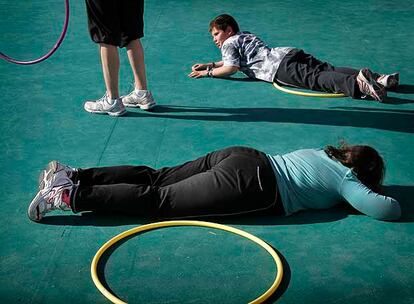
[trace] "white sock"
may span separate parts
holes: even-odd
[[[148,91],[149,90],[144,90],[136,89],[135,87],[134,91],[137,95],[141,97],[146,95]]]

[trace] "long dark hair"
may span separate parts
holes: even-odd
[[[214,18],[210,23],[209,28],[209,32],[211,32],[213,28],[215,26],[218,30],[222,30],[225,31],[229,25],[235,33],[239,32],[240,31],[239,26],[235,19],[231,16],[227,14],[223,14]]]
[[[328,156],[341,162],[345,166],[351,168],[355,173],[358,179],[365,185],[372,190],[379,192],[380,190],[385,173],[385,167],[383,159],[375,149],[369,146],[363,145],[348,145],[346,142],[342,141],[338,147],[330,146],[326,146],[324,150]]]

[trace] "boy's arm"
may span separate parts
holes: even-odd
[[[211,67],[213,66],[212,64],[208,64],[208,65],[205,70],[193,70],[188,76],[192,78],[211,77],[222,77],[231,75],[235,73],[239,70],[239,67],[235,66],[223,66],[223,62],[221,61],[217,63],[215,63],[216,68]]]
[[[219,67],[223,66],[223,61],[218,61],[220,62],[201,63],[197,63],[192,66],[192,71],[197,71],[206,70],[210,65],[212,68]]]
[[[206,76],[213,77],[222,77],[231,75],[239,71],[239,67],[235,66],[223,66],[223,63],[221,66],[216,68],[212,69],[209,75]]]
[[[221,46],[222,61],[215,63],[215,62],[199,65],[194,65],[192,71],[188,76],[193,78],[210,77],[223,77],[231,75],[239,71],[240,67],[240,62],[241,58],[240,51],[240,47],[237,41],[226,40],[222,47]]]

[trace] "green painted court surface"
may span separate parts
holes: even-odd
[[[242,229],[261,238],[277,249],[285,261],[286,276],[282,288],[269,303],[414,303],[414,64],[414,1],[321,1],[188,1],[146,0],[144,44],[149,85],[159,106],[152,113],[135,110],[120,118],[88,114],[82,109],[85,99],[102,97],[104,89],[97,49],[88,36],[84,1],[71,1],[71,17],[67,37],[55,55],[41,64],[26,67],[0,62],[1,113],[0,136],[1,193],[0,246],[0,303],[109,303],[95,287],[90,277],[89,267],[94,254],[108,239],[125,230],[148,222],[144,219],[121,216],[74,215],[66,213],[53,213],[42,223],[29,222],[26,214],[27,206],[36,193],[38,172],[53,158],[76,167],[128,164],[145,164],[156,167],[174,165],[226,146],[245,145],[273,154],[337,143],[340,139],[374,146],[381,152],[387,164],[386,191],[400,200],[403,208],[403,220],[394,223],[377,221],[343,207],[322,211],[303,212],[287,218],[260,216],[212,220]],[[111,290],[124,300],[134,303],[245,303],[257,297],[270,286],[276,271],[271,259],[263,249],[240,237],[212,229],[187,227],[158,230],[134,237],[116,247],[99,270]],[[220,52],[214,45],[208,32],[208,22],[220,13],[229,13],[237,19],[242,30],[254,32],[271,46],[295,46],[339,66],[368,67],[380,72],[401,72],[401,85],[399,92],[390,92],[388,104],[347,98],[323,99],[294,96],[277,91],[271,84],[240,79],[243,75],[235,75],[236,80],[203,79],[195,80],[187,77],[192,64],[220,59]],[[63,0],[25,1],[0,0],[0,51],[20,59],[32,59],[43,54],[54,45],[63,24],[64,10]],[[121,93],[128,93],[132,79],[124,50],[121,50]]]

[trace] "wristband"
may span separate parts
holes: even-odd
[[[207,68],[207,77],[213,77],[212,71],[213,73],[213,67],[209,66]]]

